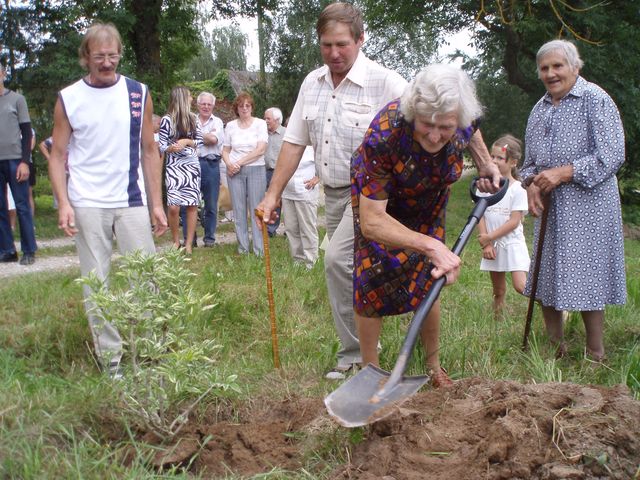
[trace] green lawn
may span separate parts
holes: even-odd
[[[80,287],[74,280],[79,272],[73,270],[62,273],[36,273],[3,281],[0,290],[0,478],[136,478],[180,477],[177,472],[148,472],[143,458],[134,457],[125,467],[121,461],[123,451],[139,444],[132,419],[121,407],[119,389],[98,372],[92,355]],[[277,237],[270,242],[273,280],[282,370],[274,373],[263,260],[250,256],[238,256],[235,245],[225,245],[210,249],[196,249],[187,267],[195,273],[188,285],[198,295],[213,294],[214,309],[194,313],[184,327],[185,335],[219,345],[210,365],[221,379],[237,374],[238,390],[214,391],[205,397],[196,410],[216,405],[249,406],[255,397],[277,398],[292,395],[322,397],[336,387],[322,377],[332,366],[338,343],[334,334],[321,263],[310,271],[292,265],[284,237]],[[640,389],[640,241],[626,241],[626,259],[629,296],[627,306],[607,309],[606,331],[607,367],[594,368],[583,359],[584,333],[579,315],[572,315],[568,323],[569,355],[560,361],[553,360],[553,352],[545,340],[538,310],[535,317],[529,353],[522,353],[521,343],[528,300],[509,290],[507,299],[509,315],[497,324],[491,316],[491,285],[487,275],[479,271],[480,250],[474,237],[462,255],[464,266],[459,282],[442,292],[442,362],[454,378],[475,376],[531,382],[563,381],[609,385],[626,383],[638,399]],[[447,214],[448,240],[453,243],[472,208],[466,180],[456,183]],[[392,366],[405,332],[406,318],[386,320],[383,330],[381,359],[384,367]],[[415,354],[409,371],[422,373],[421,353]],[[525,222],[529,241],[533,221]]]

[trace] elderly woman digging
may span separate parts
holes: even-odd
[[[351,167],[355,238],[354,279],[354,308],[364,365],[379,363],[377,347],[383,316],[401,314],[415,310],[434,279],[445,276],[448,284],[454,283],[459,275],[460,259],[445,244],[445,212],[451,184],[460,178],[463,167],[463,151],[468,148],[481,176],[478,186],[482,191],[497,191],[499,179],[498,169],[492,162],[478,128],[478,119],[482,112],[472,81],[463,71],[453,66],[436,64],[426,68],[411,82],[400,99],[391,102],[379,112],[372,122],[361,145],[353,155]],[[440,309],[437,301],[428,315],[421,332],[422,343],[427,353],[426,361],[435,388],[453,384],[439,362],[439,333]]]

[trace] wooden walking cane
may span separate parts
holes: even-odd
[[[273,358],[275,368],[280,368],[279,351],[276,325],[275,310],[275,305],[273,293],[271,266],[269,244],[268,225],[263,219],[263,211],[256,209],[255,214],[261,221],[265,263],[265,269],[267,288],[270,318],[272,342]]]
[[[533,311],[537,289],[542,252],[546,231],[548,214],[550,207],[550,194],[549,194],[543,198],[543,211],[540,224],[540,228],[535,260],[534,261],[534,268],[532,273],[531,290],[528,307],[522,348],[526,351],[528,348],[528,338],[530,333],[532,320]]]

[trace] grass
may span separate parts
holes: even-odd
[[[130,419],[118,407],[118,389],[98,372],[91,353],[90,338],[75,269],[54,273],[37,273],[5,280],[0,287],[0,416],[0,478],[188,478],[178,470],[160,472],[149,470],[144,445],[136,435]],[[201,293],[215,292],[219,304],[191,327],[193,334],[223,345],[214,361],[221,377],[237,374],[241,392],[227,391],[223,397],[208,397],[195,416],[216,411],[222,420],[264,399],[276,399],[299,395],[321,398],[336,387],[322,376],[332,366],[338,345],[333,329],[321,263],[310,271],[292,265],[285,238],[277,237],[270,241],[271,259],[282,370],[274,372],[263,259],[236,254],[236,245],[220,245],[212,249],[196,249],[189,266],[196,274],[193,287]],[[520,350],[528,300],[509,290],[507,300],[509,316],[497,324],[491,316],[491,285],[487,274],[479,271],[480,251],[474,238],[463,253],[464,266],[458,283],[442,291],[441,360],[454,378],[475,376],[531,382],[564,381],[608,385],[627,384],[637,399],[640,393],[640,241],[626,241],[626,261],[629,298],[626,306],[608,308],[606,318],[606,343],[609,360],[606,367],[596,368],[583,359],[584,331],[579,315],[571,315],[567,330],[569,356],[557,362],[543,332],[540,312],[536,310],[528,353]],[[257,478],[322,478],[333,464],[344,461],[345,445],[357,443],[360,431],[333,428],[321,441],[313,443],[305,471],[287,472],[276,469]],[[449,207],[447,223],[449,244],[455,240],[471,210],[467,181],[456,183]],[[382,367],[392,367],[406,330],[407,317],[385,320],[382,336]],[[419,348],[411,362],[410,373],[424,372]],[[58,237],[57,226],[38,226],[39,234],[50,229]],[[44,215],[47,207],[39,198],[38,209]],[[530,241],[533,221],[525,223]]]

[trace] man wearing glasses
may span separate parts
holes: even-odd
[[[88,75],[60,91],[54,112],[53,144],[49,165],[49,173],[53,189],[59,203],[58,227],[70,236],[75,236],[82,276],[93,271],[102,280],[108,279],[114,233],[122,254],[135,250],[155,253],[151,221],[158,236],[167,230],[167,219],[162,205],[161,188],[162,164],[154,141],[152,120],[153,106],[147,86],[116,72],[123,48],[120,36],[114,25],[97,23],[90,27],[84,37],[79,50],[80,64],[88,70]],[[96,353],[102,369],[115,379],[121,376],[119,365],[122,352],[122,341],[116,328],[90,312],[91,305],[85,302]],[[68,149],[69,183],[64,167]],[[85,286],[85,299],[90,293]],[[152,208],[147,209],[147,197]]]

